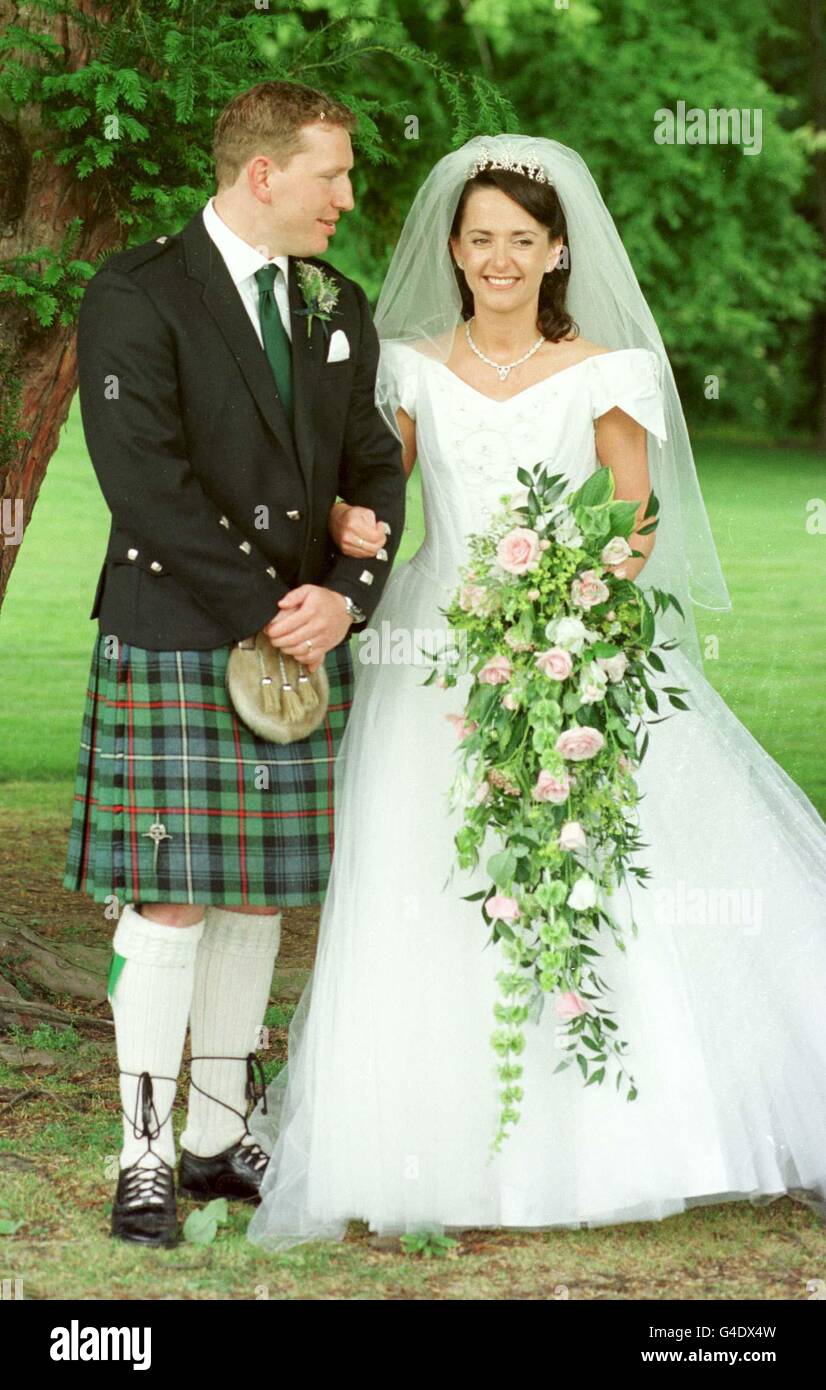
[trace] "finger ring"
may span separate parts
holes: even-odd
[[[359,537],[358,539],[357,537],[357,543],[359,547],[363,548],[365,543],[363,539]]]
[[[305,642],[305,644],[308,650],[312,649],[313,644],[311,640],[307,639]]]

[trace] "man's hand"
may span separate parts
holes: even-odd
[[[313,673],[321,664],[325,654],[344,638],[352,621],[346,609],[344,595],[317,585],[305,584],[291,591],[279,601],[280,613],[262,629],[274,647],[293,657]]]
[[[328,519],[328,529],[337,548],[345,555],[356,558],[374,558],[386,542],[386,533],[371,509],[360,506],[352,506],[343,502],[337,502],[332,506]]]

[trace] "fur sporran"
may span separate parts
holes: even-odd
[[[312,674],[293,658],[275,649],[265,635],[260,633],[236,644],[231,651],[226,672],[227,689],[236,713],[250,730],[264,740],[285,744],[308,737],[325,718],[329,699],[329,683],[323,662]]]

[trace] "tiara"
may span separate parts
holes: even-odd
[[[542,166],[537,153],[530,147],[520,159],[513,145],[507,145],[502,148],[499,158],[490,147],[484,146],[475,162],[468,168],[467,177],[472,178],[478,173],[488,168],[501,169],[522,173],[538,183],[546,183],[550,182]]]

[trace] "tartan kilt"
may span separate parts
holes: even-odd
[[[111,896],[130,902],[146,901],[287,907],[320,902],[326,890],[334,846],[334,763],[352,701],[354,668],[347,640],[324,657],[330,687],[329,706],[324,722],[307,738],[284,746],[259,739],[239,720],[230,703],[224,678],[232,644],[209,650],[150,651],[98,634],[94,645],[83,717],[71,824],[63,886],[101,901]],[[106,642],[114,646],[113,656],[106,656]]]

